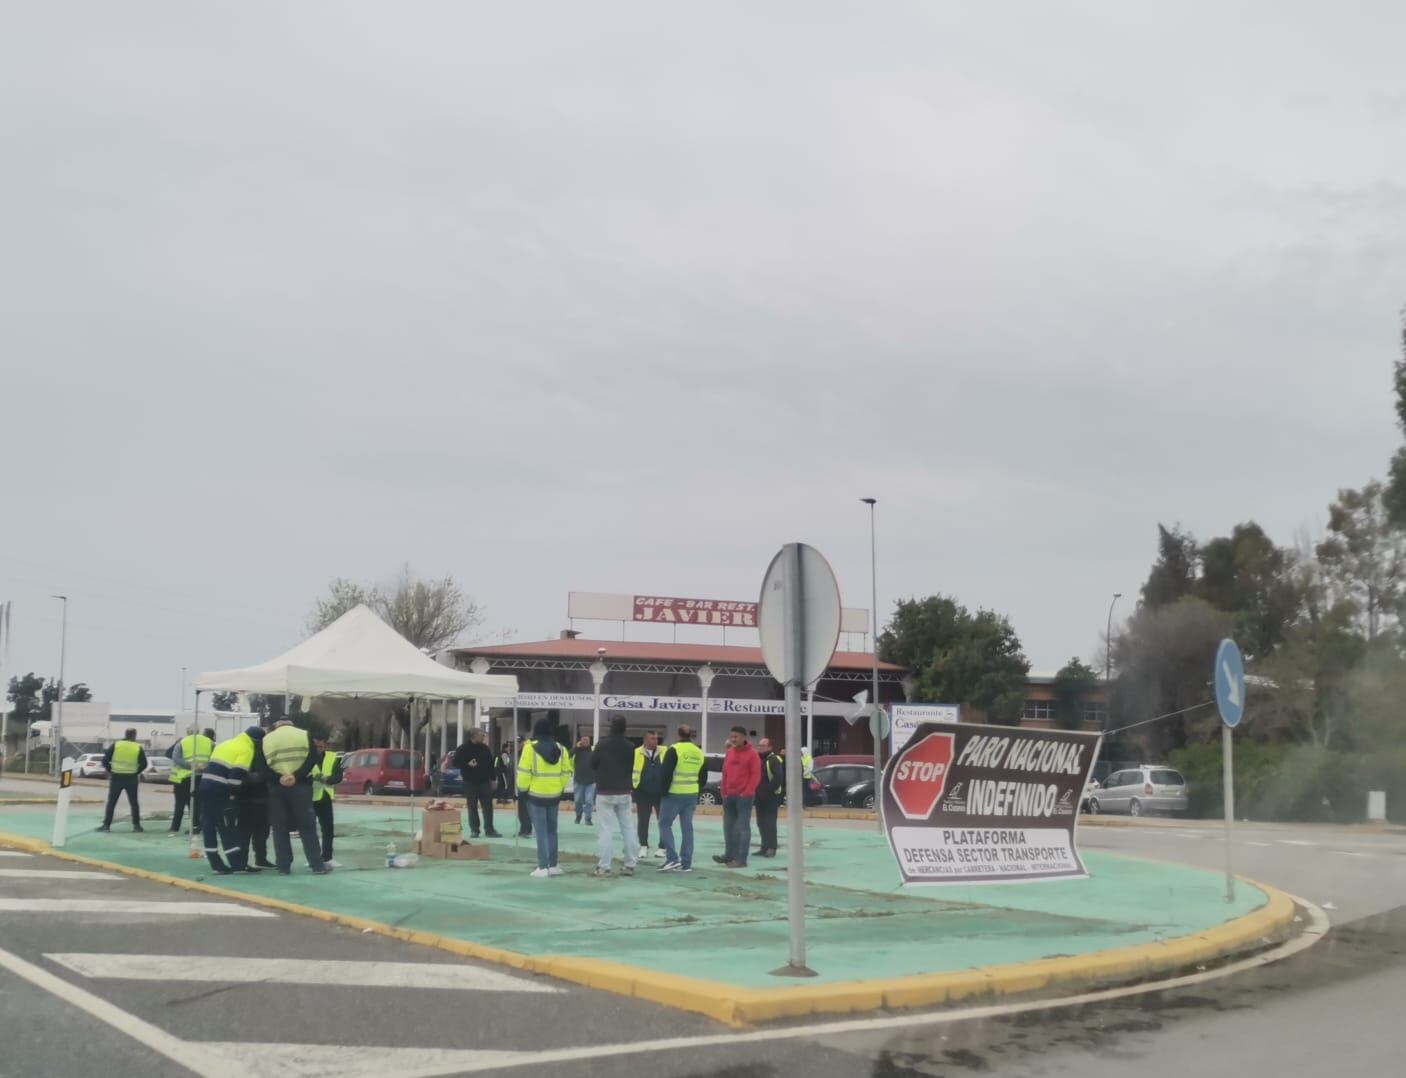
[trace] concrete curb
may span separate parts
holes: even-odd
[[[1075,956],[1056,957],[942,973],[773,989],[757,989],[663,973],[599,959],[564,956],[532,956],[440,935],[411,930],[276,899],[56,850],[43,841],[0,832],[0,846],[63,859],[189,890],[314,919],[596,989],[704,1015],[734,1027],[794,1017],[930,1007],[977,998],[992,998],[1058,988],[1084,989],[1105,983],[1146,979],[1205,964],[1272,940],[1292,924],[1297,906],[1287,894],[1256,881],[1241,880],[1266,894],[1268,902],[1256,911],[1201,932],[1173,939]]]

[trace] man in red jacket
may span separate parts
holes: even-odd
[[[751,837],[750,823],[754,796],[761,778],[761,767],[758,755],[748,740],[746,728],[734,725],[728,737],[728,749],[723,762],[720,790],[723,803],[723,817],[726,847],[724,855],[715,855],[713,860],[730,868],[746,867]]]

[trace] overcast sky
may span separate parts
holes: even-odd
[[[1096,654],[1112,592],[1129,612],[1164,520],[1209,537],[1253,517],[1282,542],[1320,526],[1335,489],[1379,476],[1396,444],[1389,380],[1406,280],[1406,10],[1399,2],[1119,3],[387,3],[128,3],[8,5],[0,34],[0,347],[5,489],[0,596],[15,601],[11,669],[57,673],[60,591],[71,597],[67,674],[120,706],[176,706],[181,674],[262,661],[297,641],[307,609],[331,576],[388,579],[404,561],[426,574],[453,573],[487,610],[489,638],[544,639],[564,627],[569,589],[751,599],[777,546],[803,538],[830,556],[847,605],[869,606],[869,529],[862,496],[878,497],[879,604],[938,591],[1009,614],[1037,669]]]

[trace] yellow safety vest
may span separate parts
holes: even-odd
[[[210,758],[213,747],[211,740],[203,735],[186,735],[180,742],[180,750],[185,760],[194,766],[194,771],[203,771]],[[172,767],[171,778],[173,783],[183,782],[191,773],[191,769]]]
[[[705,755],[701,748],[691,742],[679,741],[672,748],[676,755],[676,764],[668,794],[696,795],[699,791],[699,773],[705,762]]]
[[[516,776],[518,792],[541,798],[559,798],[565,790],[567,779],[572,772],[569,753],[560,745],[561,754],[555,764],[550,763],[535,752],[535,741],[527,741],[524,745],[518,762]]]
[[[271,770],[280,775],[292,775],[304,764],[309,754],[310,744],[308,732],[295,726],[290,725],[269,731],[263,739],[263,748],[266,762]]]
[[[110,768],[112,775],[136,775],[139,769],[139,760],[142,750],[140,745],[134,741],[122,740],[113,744]]]
[[[813,777],[813,762],[811,754],[808,748],[803,747],[801,751],[801,761],[803,778],[808,781]]]
[[[252,764],[255,753],[254,740],[246,733],[242,732],[234,737],[218,744],[212,751],[205,778],[223,782],[231,781],[226,777],[230,771],[237,770],[247,771]],[[233,783],[238,784],[239,780],[234,778]]]
[[[314,768],[312,772],[313,784],[313,800],[330,799],[335,797],[333,787],[324,783],[325,779],[329,778],[334,773],[336,764],[336,753],[329,750],[324,752],[322,759]]]

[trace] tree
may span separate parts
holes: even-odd
[[[955,702],[980,711],[995,721],[1015,721],[1019,719],[1029,665],[1016,634],[1006,618],[984,609],[973,613],[947,596],[935,595],[919,600],[901,600],[879,642],[880,657],[913,670],[917,698]]]
[[[11,703],[11,722],[27,730],[32,722],[40,720],[43,716],[43,705],[41,695],[46,682],[32,671],[22,676],[11,676],[6,697]]]
[[[1191,535],[1180,530],[1179,526],[1167,527],[1159,523],[1159,556],[1141,590],[1142,602],[1145,606],[1156,608],[1172,604],[1191,593],[1196,577],[1198,562],[1197,544]]]
[[[1328,536],[1318,544],[1316,552],[1330,592],[1335,599],[1351,601],[1357,609],[1360,627],[1369,642],[1400,616],[1406,577],[1406,536],[1389,522],[1383,499],[1383,485],[1373,480],[1360,490],[1342,489],[1329,509]]]
[[[1117,714],[1131,723],[1204,705],[1211,697],[1210,679],[1216,648],[1231,629],[1232,617],[1193,595],[1165,607],[1140,606],[1114,644],[1114,663],[1120,674],[1114,689]],[[1144,727],[1150,751],[1159,752],[1180,747],[1214,729],[1209,708]]]
[[[435,651],[455,642],[466,632],[483,623],[483,615],[477,604],[465,594],[450,574],[436,580],[420,580],[407,564],[389,586],[366,587],[337,577],[330,582],[327,596],[317,601],[307,623],[311,631],[319,631],[359,604],[366,604],[410,642],[422,650]]]
[[[1391,523],[1398,527],[1406,527],[1406,447],[1401,447],[1394,455],[1390,465],[1388,484],[1383,493],[1384,505]],[[1400,354],[1394,365],[1393,384],[1398,425],[1406,434],[1406,308],[1403,308],[1400,327]]]
[[[1055,700],[1055,721],[1059,728],[1070,730],[1083,729],[1083,706],[1088,695],[1100,682],[1094,670],[1075,657],[1070,659],[1056,674],[1052,687]]]
[[[78,682],[69,687],[64,696],[64,702],[90,702],[92,699],[92,693],[86,683]]]
[[[212,709],[216,711],[233,711],[238,709],[238,692],[213,692],[211,699]]]
[[[1193,593],[1218,608],[1232,614],[1235,619],[1234,636],[1250,659],[1266,656],[1283,640],[1299,614],[1302,598],[1296,576],[1296,554],[1275,545],[1256,522],[1235,525],[1230,536],[1212,539],[1199,549],[1200,577],[1195,581]]]

